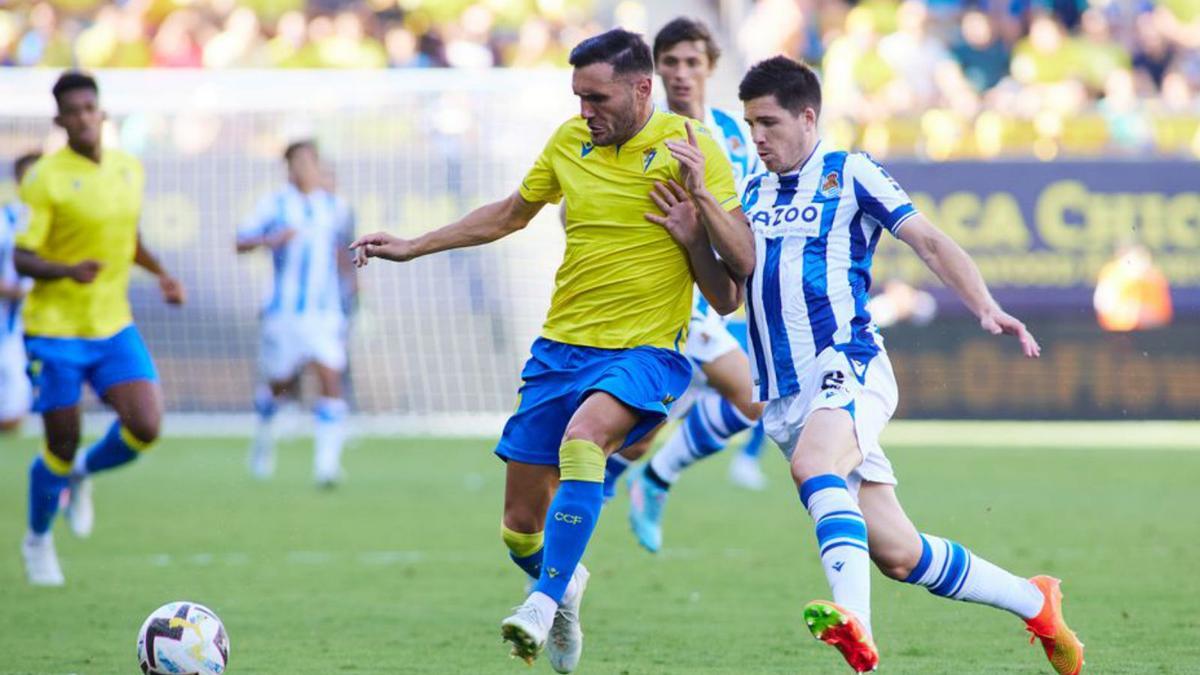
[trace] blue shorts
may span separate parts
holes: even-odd
[[[625,446],[634,443],[665,419],[671,404],[685,392],[692,378],[691,366],[687,358],[679,352],[657,347],[640,347],[613,350],[569,345],[539,337],[533,344],[530,357],[523,370],[517,410],[508,420],[495,452],[501,459],[541,465],[558,465],[559,449],[569,420],[588,395],[599,390],[608,393],[639,413],[641,418],[625,439]]]
[[[149,353],[136,327],[131,324],[110,338],[97,339],[45,337],[27,335],[25,341],[30,379],[34,389],[33,411],[40,413],[76,405],[80,402],[84,380],[101,397],[114,385],[137,380],[157,381],[158,375]]]

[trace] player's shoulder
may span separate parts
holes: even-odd
[[[578,150],[584,144],[591,144],[591,136],[587,126],[586,120],[579,116],[574,116],[558,126],[551,136],[548,144],[558,149],[571,150]]]
[[[103,151],[112,160],[110,160],[117,168],[119,173],[124,174],[132,173],[141,176],[144,170],[141,161],[133,154],[119,148],[107,148]]]
[[[740,121],[735,115],[723,109],[715,107],[709,107],[709,113],[715,126],[727,137],[739,137],[744,135],[744,122]]]

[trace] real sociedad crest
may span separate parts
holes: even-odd
[[[841,187],[838,172],[832,171],[823,177],[821,188],[819,192],[823,196],[827,198],[831,198],[838,195]]]

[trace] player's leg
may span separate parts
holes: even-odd
[[[616,495],[617,488],[622,477],[630,467],[648,453],[658,433],[662,429],[663,423],[656,427],[635,443],[609,456],[606,461],[603,491],[605,504]]]
[[[63,493],[69,483],[72,465],[80,440],[80,413],[78,408],[88,356],[80,341],[61,339],[29,337],[26,345],[29,356],[29,376],[36,392],[33,409],[43,416],[44,446],[32,462],[29,471],[28,531],[21,545],[28,581],[35,585],[62,585],[64,581],[53,542],[51,527]]]
[[[631,504],[630,523],[640,544],[652,553],[661,548],[661,520],[669,490],[686,468],[723,450],[732,436],[750,427],[761,415],[761,404],[752,402],[752,387],[748,358],[728,337],[729,350],[699,365],[709,386],[699,389],[693,406],[666,442],[643,468],[630,479]]]
[[[254,407],[256,414],[256,427],[247,463],[248,468],[252,476],[261,480],[269,478],[274,474],[276,463],[275,448],[278,422],[281,404],[299,390],[299,381],[304,362],[296,346],[296,331],[291,322],[279,316],[264,317],[261,325],[258,368],[262,382],[256,388],[254,394]]]
[[[45,438],[44,448],[34,459],[29,470],[28,528],[21,547],[28,581],[34,585],[57,586],[65,583],[54,545],[51,529],[63,493],[69,485],[72,462],[80,441],[80,414],[77,406],[68,406],[45,411],[42,415]]]
[[[32,392],[26,370],[25,352],[19,335],[11,335],[5,338],[0,338],[0,434],[14,433],[19,429],[25,416],[30,410]]]
[[[510,459],[506,464],[506,479],[501,534],[513,562],[527,574],[532,582],[540,577],[544,552],[544,533],[547,511],[558,484],[558,468],[553,465],[528,464]]]
[[[548,650],[552,667],[558,672],[571,672],[578,664],[582,650],[582,631],[579,624],[580,601],[589,577],[580,561],[597,523],[603,503],[603,482],[606,457],[619,450],[643,416],[606,391],[593,391],[576,410],[567,425],[559,451],[559,484],[545,514],[544,552],[539,575],[531,593],[515,614],[502,623],[503,637],[514,644],[514,653],[532,663],[542,642],[549,640]]]
[[[340,479],[342,472],[341,458],[345,440],[345,431],[348,406],[343,396],[342,385],[343,376],[342,371],[315,361],[312,366],[317,377],[320,390],[320,397],[314,407],[315,424],[313,477],[319,486],[331,487]]]
[[[868,527],[871,556],[876,565],[886,576],[899,581],[922,586],[939,597],[987,605],[1008,611],[1023,619],[1034,634],[1051,642],[1046,652],[1061,673],[1077,673],[1084,659],[1082,646],[1062,619],[1061,610],[1056,603],[1057,583],[1047,584],[1019,577],[980,557],[957,542],[918,532],[904,512],[892,485],[865,482],[859,490],[858,499]]]

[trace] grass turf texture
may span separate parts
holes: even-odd
[[[349,482],[334,492],[320,492],[309,483],[310,451],[302,442],[282,445],[279,474],[271,483],[255,484],[243,470],[245,442],[169,438],[139,465],[97,479],[97,527],[91,540],[76,541],[60,519],[55,535],[69,585],[61,589],[34,589],[25,585],[17,551],[24,525],[26,467],[36,442],[5,440],[0,455],[0,507],[6,515],[0,537],[0,645],[0,673],[135,673],[135,631],[152,608],[182,598],[207,604],[221,616],[230,632],[232,673],[525,673],[525,665],[509,660],[499,638],[499,622],[521,598],[523,579],[508,560],[498,534],[504,472],[487,441],[360,440],[348,452]],[[957,539],[991,560],[1023,574],[1048,573],[1064,578],[1067,616],[1088,646],[1088,673],[1197,673],[1200,543],[1195,480],[1200,474],[1200,451],[1060,447],[940,449],[893,445],[888,449],[902,481],[901,496],[919,529]],[[587,642],[580,673],[846,673],[835,651],[811,639],[799,616],[805,601],[829,595],[813,545],[812,526],[793,492],[783,460],[770,448],[763,457],[772,483],[766,493],[741,492],[726,481],[723,457],[699,465],[676,487],[667,508],[664,553],[656,557],[639,550],[627,528],[625,494],[606,508],[586,560],[593,574],[583,613]],[[997,610],[944,600],[875,575],[874,615],[883,668],[890,673],[1048,673],[1040,648],[1028,645],[1020,620]],[[543,656],[535,672],[551,672]]]

